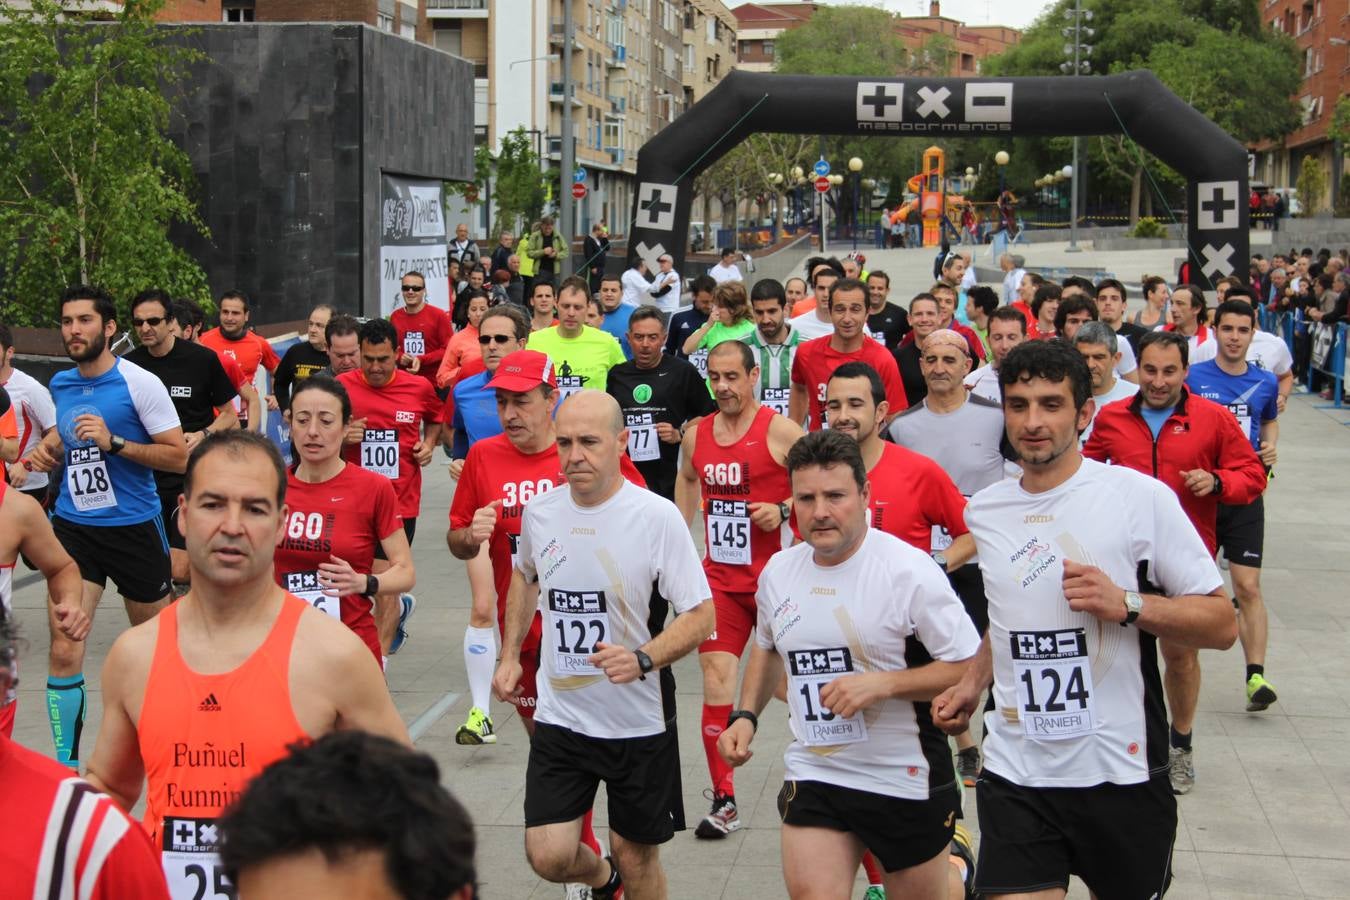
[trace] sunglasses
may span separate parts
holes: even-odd
[[[166,320],[165,317],[152,317],[148,318],[132,318],[132,325],[137,328],[147,325],[151,327],[158,327]]]
[[[401,292],[421,292],[424,290],[424,286],[408,285],[401,285]]]
[[[515,339],[511,336],[507,335],[484,335],[480,334],[478,338],[479,344],[485,346],[491,343],[495,343],[499,345],[504,345]]]

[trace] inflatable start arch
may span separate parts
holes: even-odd
[[[695,176],[753,133],[766,132],[809,134],[922,136],[931,138],[998,135],[1017,136],[1075,136],[1126,133],[1187,179],[1187,254],[1207,289],[1221,276],[1245,273],[1249,258],[1247,152],[1242,145],[1143,70],[1102,77],[1036,77],[989,79],[775,75],[734,71],[706,96],[644,145],[640,151],[628,258],[644,257],[655,271],[657,256],[668,251],[680,266],[684,261]]]

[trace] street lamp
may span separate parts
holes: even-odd
[[[853,212],[851,229],[853,250],[856,254],[857,246],[858,214],[860,196],[860,174],[864,164],[860,157],[855,157],[850,158],[847,165],[853,176]]]
[[[1075,77],[1091,72],[1091,62],[1086,58],[1092,54],[1092,45],[1083,43],[1085,39],[1091,40],[1095,31],[1086,25],[1093,17],[1093,11],[1082,9],[1082,0],[1075,0],[1074,8],[1063,11],[1065,18],[1072,20],[1070,26],[1062,30],[1063,36],[1073,42],[1064,46],[1065,55],[1072,58],[1072,63],[1066,62],[1061,65],[1061,70]],[[1066,252],[1080,252],[1077,242],[1079,175],[1078,171],[1079,149],[1079,136],[1074,136],[1073,141],[1073,157],[1072,166],[1066,166],[1065,170],[1071,179],[1070,226],[1070,240]]]
[[[769,174],[768,179],[774,189],[774,230],[773,235],[774,241],[776,241],[782,225],[781,206],[781,196],[780,189],[784,179],[781,173],[774,172]]]

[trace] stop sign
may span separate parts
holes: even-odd
[[[571,190],[572,196],[576,199],[583,199],[587,194],[587,186],[583,183],[573,183]]]
[[[830,191],[831,184],[829,178],[825,176],[815,178],[814,185],[816,192],[823,193]]]

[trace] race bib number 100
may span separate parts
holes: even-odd
[[[837,716],[821,703],[820,690],[836,678],[853,672],[851,652],[847,647],[806,650],[791,650],[787,654],[789,680],[788,699],[793,718],[798,725],[795,733],[806,746],[821,746],[854,743],[867,740],[867,728],[860,712],[848,718]]]
[[[67,486],[72,504],[78,512],[87,512],[116,507],[117,499],[110,478],[107,459],[97,445],[83,448],[71,448],[67,455]]]
[[[391,479],[396,479],[399,474],[399,448],[397,431],[393,429],[366,429],[363,434],[360,450],[361,467]]]
[[[570,591],[550,589],[548,599],[550,633],[552,638],[555,674],[559,676],[576,675],[603,675],[603,671],[589,662],[589,657],[594,654],[599,643],[609,641],[610,625],[606,594],[602,591]]]
[[[219,836],[216,820],[212,818],[165,818],[162,824],[162,851],[161,862],[170,897],[194,900],[234,900],[237,896],[235,887],[227,878],[217,851]]]
[[[1062,629],[1053,631],[1011,632],[1010,637],[1014,674],[1018,695],[1018,713],[1026,737],[1043,740],[1061,740],[1091,733],[1095,730],[1092,677],[1084,629]]]

